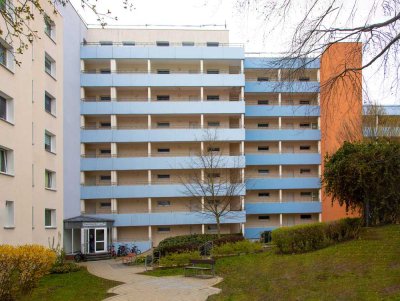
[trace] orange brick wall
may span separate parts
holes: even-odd
[[[324,52],[321,59],[320,74],[321,89],[320,94],[321,116],[321,153],[324,159],[326,154],[332,154],[340,147],[345,140],[357,140],[362,138],[361,120],[362,114],[362,84],[361,71],[351,71],[344,74],[334,81],[332,79],[343,72],[347,68],[359,68],[362,64],[362,60],[361,43],[338,43],[331,46]],[[322,188],[321,194],[322,200],[322,221],[327,221],[339,219],[354,214],[350,213],[346,215],[345,208],[340,206],[336,201],[332,206],[331,198],[327,196]],[[322,165],[322,175],[324,170],[324,165]]]

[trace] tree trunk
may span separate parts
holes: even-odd
[[[364,213],[365,217],[365,221],[366,227],[369,227],[370,221],[370,210],[369,201],[367,198],[365,205]]]
[[[221,236],[220,222],[220,218],[217,214],[216,218],[217,230],[217,238],[219,239]]]

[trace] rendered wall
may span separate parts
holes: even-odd
[[[323,54],[321,60],[320,74],[321,84],[320,92],[321,118],[321,154],[324,159],[326,154],[332,154],[342,145],[344,141],[352,141],[362,139],[361,121],[362,111],[362,82],[361,71],[356,70],[343,73],[346,68],[359,68],[362,64],[362,47],[361,43],[340,43],[330,46]],[[322,188],[322,221],[326,221],[339,219],[351,214],[346,214],[345,207],[340,207],[336,201],[332,206],[331,198],[326,195]],[[322,165],[322,175],[324,171],[324,165]]]

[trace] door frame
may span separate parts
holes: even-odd
[[[108,248],[107,232],[107,228],[103,228],[104,227],[100,228],[94,228],[94,234],[95,232],[94,239],[94,252],[96,253],[107,252]],[[97,240],[97,230],[103,230],[103,240]],[[104,249],[100,250],[97,250],[97,244],[98,242],[102,242],[104,246]]]

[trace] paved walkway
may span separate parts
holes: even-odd
[[[155,277],[137,274],[144,271],[144,267],[134,267],[124,266],[121,261],[109,260],[104,261],[98,261],[83,263],[87,267],[89,272],[102,278],[123,282],[124,284],[112,288],[107,292],[117,294],[104,300],[111,301],[128,301],[132,300],[151,301],[205,301],[209,295],[220,293],[220,289],[212,287],[223,279],[219,277],[208,279],[202,279],[190,277],[177,276],[159,277]]]

